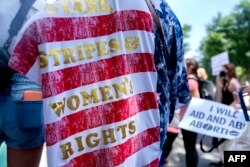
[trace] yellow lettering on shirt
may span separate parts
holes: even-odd
[[[70,14],[71,12],[70,11],[69,4],[70,6],[70,1],[68,0],[64,1],[63,1],[60,3],[63,8],[65,14]]]
[[[74,153],[72,146],[72,143],[70,142],[68,142],[65,144],[60,145],[60,146],[62,153],[62,159],[65,160],[69,158],[69,156],[73,155]]]
[[[101,12],[110,12],[112,9],[108,2],[108,0],[99,0],[99,4]]]
[[[118,54],[122,51],[121,50],[122,47],[129,51],[133,51],[139,48],[140,37],[136,36],[133,37],[131,36],[125,38],[125,42],[124,46],[122,46],[119,39],[117,38],[113,38],[109,40],[100,40],[94,43],[88,43],[82,44],[78,43],[73,46],[68,47],[66,46],[62,48],[53,49],[46,51],[40,51],[40,67],[44,69],[45,70],[49,65],[53,66],[57,66],[67,64],[71,64],[79,62],[86,62],[93,59],[98,57],[105,56],[108,58],[108,56],[112,56],[111,53],[114,54]],[[60,57],[63,56],[63,59]]]
[[[92,14],[99,13],[99,8],[97,3],[96,0],[85,0],[85,1],[87,5],[87,9],[89,14]]]
[[[110,5],[108,0],[74,0],[73,5],[70,4],[70,0],[65,0],[58,3],[47,4],[45,8],[44,9],[47,14],[56,14],[58,13],[60,8],[63,10],[64,14],[80,14],[78,13],[85,14],[90,14],[109,13],[112,11],[112,7]]]
[[[98,88],[93,88],[89,91],[83,90],[80,91],[80,95],[75,94],[69,95],[67,96],[69,97],[64,97],[56,102],[50,102],[49,106],[55,114],[59,117],[63,117],[65,115],[63,115],[65,111],[65,104],[69,111],[73,112],[79,110],[80,107],[84,106],[88,106],[88,105],[101,103],[113,100],[114,99],[120,99],[128,97],[129,95],[127,90],[129,90],[131,86],[132,82],[125,78],[125,79],[120,82],[122,83],[115,83],[111,85],[105,85],[101,86]]]
[[[107,146],[113,144],[120,144],[117,142],[118,137],[124,139],[122,140],[126,140],[136,133],[136,125],[135,121],[131,121],[127,123],[120,125],[119,124],[117,128],[110,128],[104,129],[100,132],[96,132],[95,131],[90,133],[85,136],[86,137],[81,136],[77,136],[75,139],[65,143],[60,145],[61,150],[62,154],[62,160],[66,160],[78,153],[84,153],[86,147],[87,148],[96,148],[100,147],[101,144]],[[73,148],[72,145],[76,145]]]
[[[73,13],[79,13],[77,12],[86,13],[86,10],[84,6],[81,2],[80,0],[74,0],[74,4]]]

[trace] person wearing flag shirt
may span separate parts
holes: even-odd
[[[181,35],[176,39],[171,38],[165,33],[169,32],[180,33],[181,28],[173,29],[170,25],[167,29],[165,1],[158,0],[152,1],[159,16],[166,40],[171,42],[167,47],[178,47],[174,50],[168,49],[170,53],[175,51],[175,54],[169,54],[169,64],[164,60],[159,61],[163,55],[163,50],[159,36],[159,29],[154,26],[151,14],[145,1],[119,0],[100,0],[96,1],[88,0],[72,0],[68,1],[60,0],[54,3],[49,4],[27,23],[20,33],[14,46],[9,66],[43,86],[43,103],[46,132],[46,141],[49,166],[143,166],[147,165],[158,166],[161,150],[161,146],[165,138],[165,128],[167,124],[170,110],[175,108],[176,104],[184,104],[188,102],[188,91],[185,67],[183,63],[183,50],[175,40],[181,40]],[[161,79],[164,74],[166,79]]]

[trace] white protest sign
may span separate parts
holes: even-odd
[[[183,118],[180,123],[179,127],[190,131],[218,138],[233,139],[239,136],[243,133],[245,126],[245,118],[242,111],[236,111],[235,108],[212,101],[207,100],[198,98],[192,98],[192,99],[185,113]]]
[[[228,52],[225,52],[221,53],[212,57],[211,59],[211,63],[212,73],[214,76],[218,75],[222,69],[223,65],[227,64],[229,63],[229,59]]]

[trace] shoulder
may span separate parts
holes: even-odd
[[[190,86],[194,87],[198,87],[198,81],[194,79],[189,79],[189,82]]]
[[[189,89],[192,90],[198,89],[198,84],[199,86],[198,79],[194,76],[188,76]]]
[[[188,77],[187,77],[189,81],[191,81],[198,82],[198,78],[196,76],[192,75],[188,75]]]
[[[240,89],[241,86],[239,81],[237,80],[239,79],[233,78],[230,80],[229,87],[232,87],[237,90]]]
[[[239,83],[238,79],[234,78],[233,77],[230,81],[230,85],[231,83],[234,84],[239,84]]]

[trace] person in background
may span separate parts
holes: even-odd
[[[243,92],[249,95],[250,95],[250,86],[246,86]]]
[[[238,103],[238,98],[237,93],[239,90],[241,86],[239,81],[236,76],[235,66],[232,64],[227,64],[223,66],[223,69],[217,77],[216,80],[216,101],[227,105],[232,105],[232,103]]]
[[[199,78],[206,80],[208,79],[208,77],[207,73],[205,69],[201,67],[200,66],[197,70],[197,74]]]
[[[196,145],[197,133],[182,129],[181,130],[183,137],[184,145],[186,153],[186,166],[189,167],[197,167],[198,163],[198,159],[199,159],[197,151],[195,145]],[[195,59],[189,58],[187,60],[186,58],[186,63],[188,75],[188,80],[190,93],[190,97],[200,97],[199,91],[199,87],[197,79],[198,75],[197,72],[198,67],[198,63]],[[187,108],[188,107],[183,107],[185,108],[181,108],[180,113],[180,117],[182,118]]]
[[[228,105],[230,105],[236,108],[240,108],[239,100],[238,96],[238,92],[241,86],[239,81],[236,76],[235,66],[232,64],[224,64],[222,70],[216,78],[216,101],[223,104]],[[220,153],[221,151],[221,156],[222,156],[220,161],[216,163],[211,163],[211,165],[218,167],[224,166],[223,165],[223,159],[224,153],[223,155],[224,150],[223,146],[219,146],[218,149]],[[217,142],[218,144],[219,139],[215,138],[213,140],[214,145],[216,145]]]
[[[28,167],[37,167],[39,163],[43,146],[45,140],[44,133],[42,110],[42,105],[41,101],[24,101],[24,92],[28,90],[32,92],[35,91],[39,94],[41,90],[41,86],[33,82],[29,79],[17,73],[14,73],[6,87],[1,88],[0,93],[0,146],[4,141],[7,146],[7,163],[8,167]],[[2,49],[9,36],[8,31],[10,27],[10,24],[15,16],[20,7],[25,3],[31,0],[2,0],[0,7],[0,18],[1,22],[0,27],[1,32],[0,41],[0,45]],[[43,0],[37,0],[33,5],[28,14],[26,18],[30,17],[37,12],[39,7]],[[4,161],[2,158],[0,161]],[[40,120],[37,122],[35,121]]]
[[[168,159],[167,159],[172,149],[173,142],[174,142],[178,135],[180,131],[179,125],[180,121],[179,111],[175,111],[174,117],[173,118],[167,129],[167,139],[163,146],[162,151],[161,159],[161,163],[159,163],[163,165],[168,163]]]
[[[250,110],[250,88],[249,84],[243,87],[244,88],[243,92],[244,94],[243,93],[244,97],[245,103],[248,110]]]
[[[204,68],[200,67],[197,70],[198,79],[199,85],[200,98],[201,98],[214,101],[215,99],[215,95],[216,89],[215,85],[212,81],[208,80],[208,76],[206,70]]]

